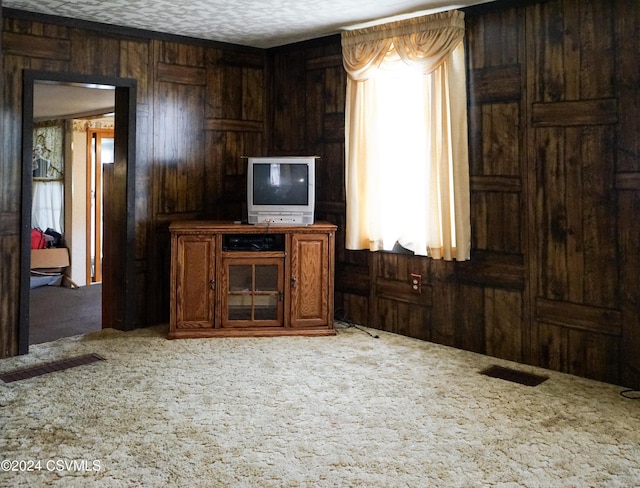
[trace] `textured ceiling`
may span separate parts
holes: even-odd
[[[139,29],[260,48],[270,48],[333,34],[349,27],[446,10],[490,2],[494,0],[196,0],[179,2],[163,0],[110,0],[102,2],[89,2],[85,0],[2,0],[2,7]],[[87,115],[113,110],[113,91],[45,84],[36,85],[34,95],[34,118],[41,119]]]
[[[196,0],[179,2],[163,0],[110,0],[102,2],[93,2],[85,0],[2,0],[2,7],[110,24],[261,48],[269,48],[333,34],[349,26],[397,16],[414,16],[441,10],[446,10],[488,2],[493,0]]]

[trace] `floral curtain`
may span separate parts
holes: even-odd
[[[39,123],[34,127],[33,142],[34,142],[32,164],[33,175],[32,198],[32,227],[44,230],[50,228],[62,234],[64,233],[64,183],[63,179],[64,167],[63,151],[64,147],[64,121],[48,121]]]

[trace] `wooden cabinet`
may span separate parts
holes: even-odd
[[[290,278],[289,276],[290,288],[289,301],[290,321],[291,327],[319,326],[324,323],[329,312],[329,267],[334,265],[329,262],[329,237],[325,234],[291,234],[291,252],[289,264]]]
[[[210,328],[214,321],[215,307],[215,253],[216,235],[200,235],[184,234],[176,237],[172,251],[172,285],[174,289],[172,293],[172,314],[175,314],[175,321],[182,329],[193,329]]]
[[[334,335],[333,316],[335,226],[327,223],[316,223],[310,226],[258,226],[206,221],[180,221],[171,224],[171,306],[169,338],[232,336],[312,335]]]

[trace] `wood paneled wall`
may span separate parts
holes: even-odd
[[[501,1],[466,11],[468,68],[472,233],[472,260],[462,263],[450,263],[402,254],[344,250],[344,239],[337,239],[336,309],[339,315],[373,327],[495,356],[619,384],[640,385],[640,224],[640,71],[640,4],[633,0],[557,0],[536,2]],[[344,227],[343,115],[345,75],[341,69],[340,40],[338,36],[274,51],[272,150],[279,153],[300,152],[322,155],[319,168],[319,216]],[[411,290],[411,274],[421,274],[421,294]]]
[[[0,157],[0,336],[3,356],[15,354],[19,263],[20,115],[22,69],[43,69],[136,78],[138,83],[136,259],[139,290],[138,325],[166,322],[168,283],[168,222],[177,218],[240,218],[244,216],[244,155],[318,155],[317,218],[336,223],[336,315],[373,327],[495,356],[619,384],[640,387],[640,134],[640,4],[634,0],[500,0],[466,10],[469,101],[469,135],[471,158],[472,260],[462,263],[437,261],[405,254],[345,250],[344,245],[345,210],[344,181],[344,101],[346,78],[342,67],[339,35],[266,51],[240,50],[229,46],[100,31],[51,21],[36,21],[5,14],[2,52],[4,56],[3,136]],[[420,294],[411,289],[412,274],[420,275]]]
[[[473,157],[472,178],[474,245],[494,263],[493,255],[522,260],[522,291],[508,286],[483,287],[486,308],[488,295],[500,290],[513,296],[492,309],[511,314],[500,337],[511,342],[514,358],[540,366],[610,382],[637,385],[640,381],[637,306],[638,283],[632,283],[628,274],[638,275],[638,264],[624,265],[629,258],[638,255],[637,222],[627,216],[638,211],[638,185],[620,188],[621,172],[638,174],[638,106],[639,72],[629,69],[629,63],[638,64],[640,5],[632,0],[582,2],[574,0],[556,0],[468,18],[470,92]],[[622,168],[623,160],[634,161],[632,168]],[[483,312],[486,329],[490,316]]]
[[[17,354],[17,338],[20,256],[22,77],[24,69],[137,79],[136,184],[136,232],[135,249],[123,249],[118,252],[135,252],[137,290],[136,327],[168,322],[169,248],[168,223],[175,219],[200,218],[240,218],[242,214],[241,196],[236,196],[244,172],[242,156],[246,154],[263,154],[265,150],[266,110],[266,51],[115,28],[106,32],[103,26],[5,9],[2,33],[3,74],[2,147],[0,158],[0,358]]]

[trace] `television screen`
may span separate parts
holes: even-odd
[[[314,221],[315,195],[315,156],[291,156],[289,157],[249,157],[247,165],[247,219],[250,224],[271,225],[311,225]]]
[[[307,205],[309,197],[308,174],[310,165],[304,164],[259,163],[253,166],[253,205]]]

